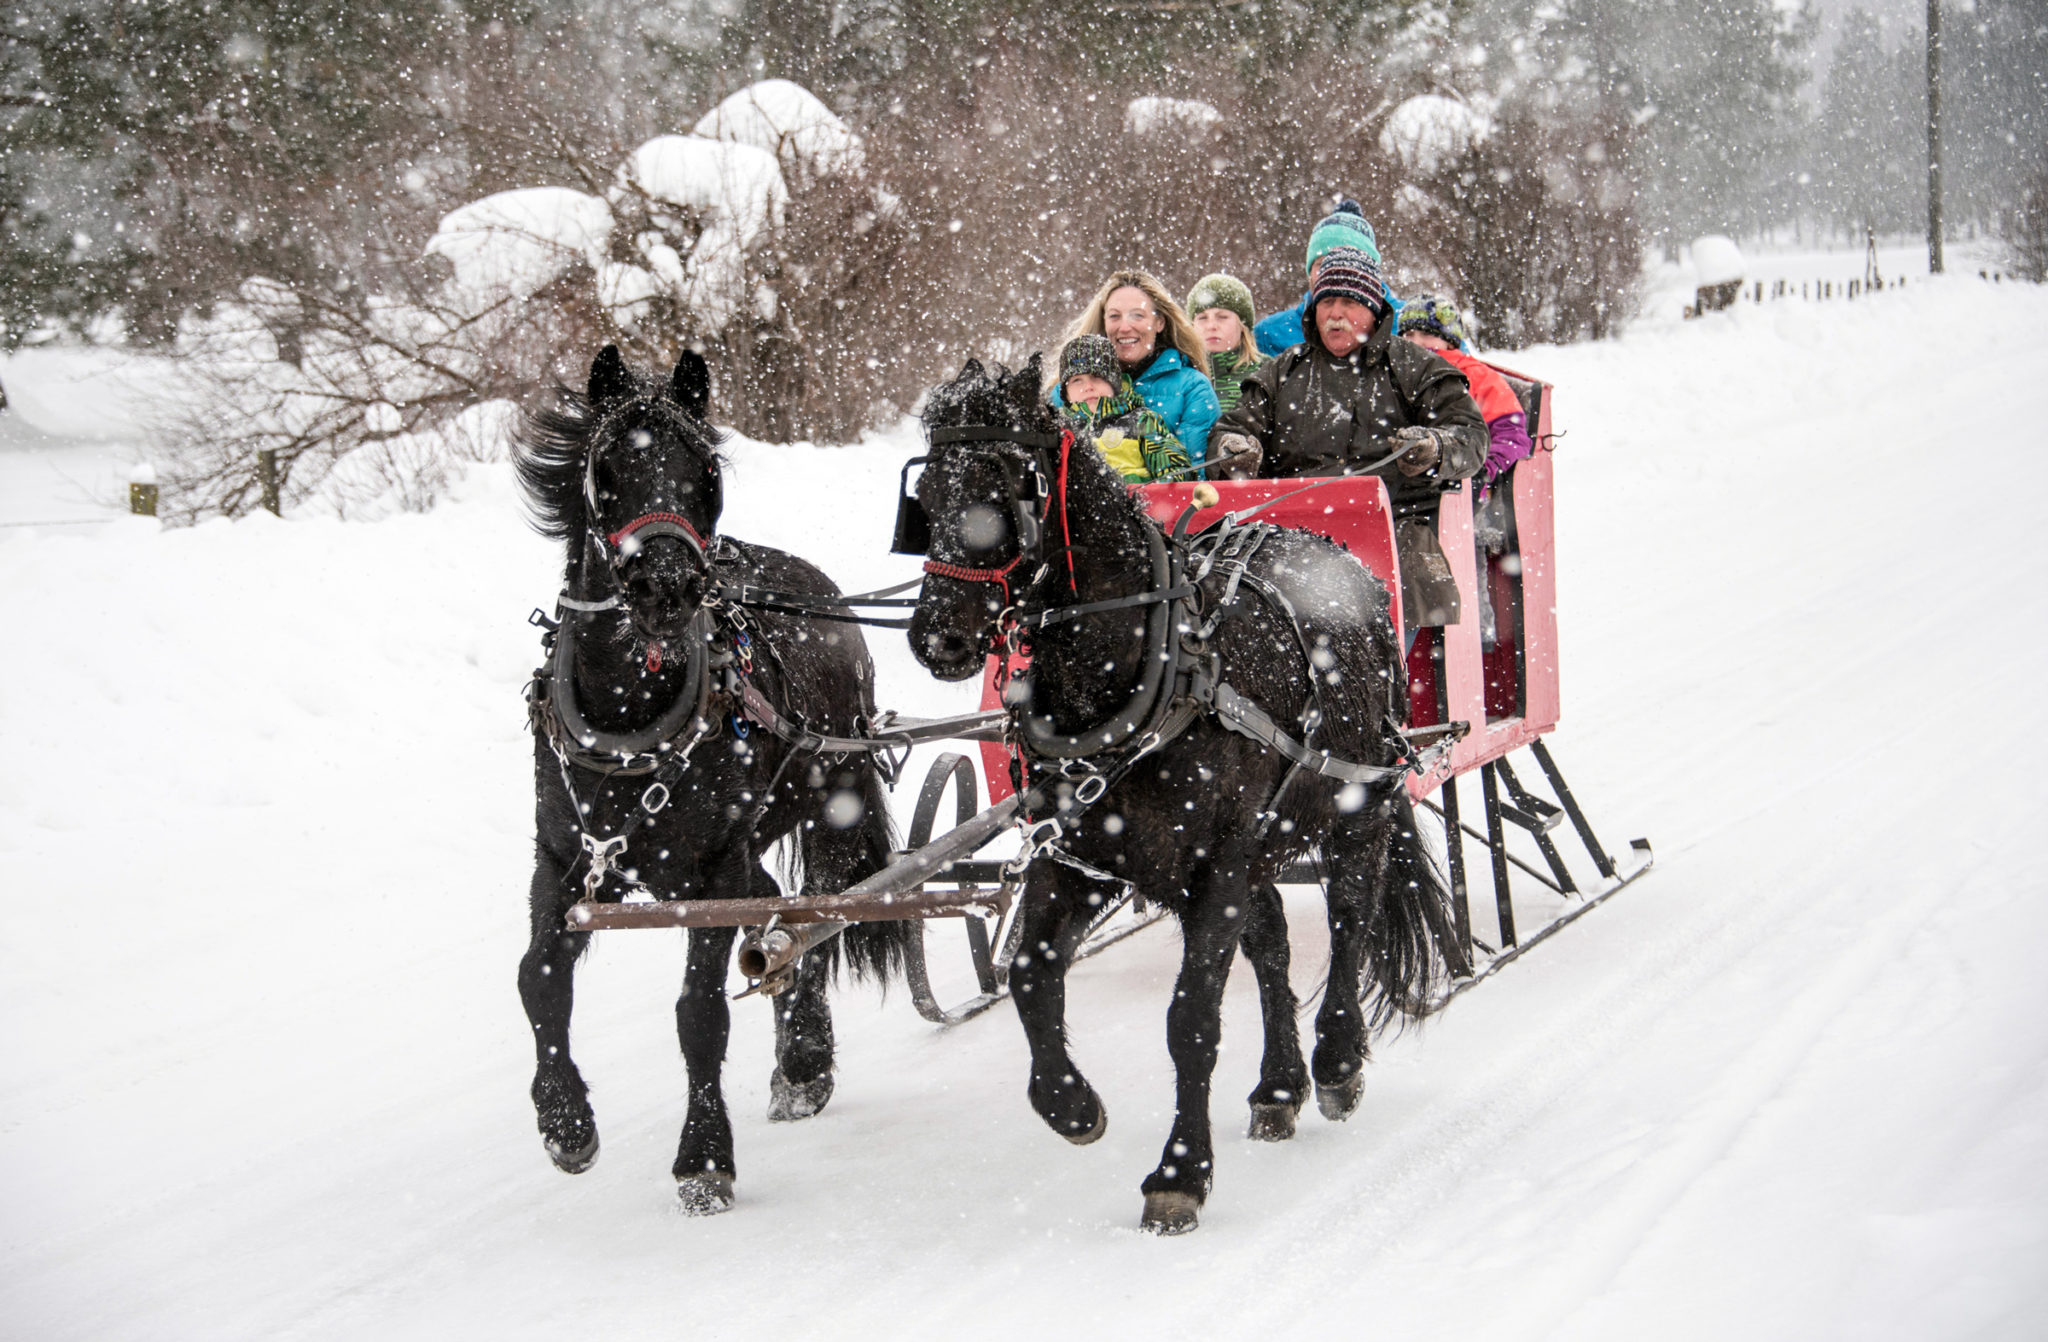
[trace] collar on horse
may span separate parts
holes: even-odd
[[[1005,601],[983,636],[992,652],[1024,651],[1030,631],[1109,611],[1149,605],[1139,680],[1122,709],[1082,733],[1060,734],[1032,721],[1024,704],[1006,704],[1006,740],[1014,750],[1026,840],[1018,860],[1040,851],[1057,858],[1060,830],[1145,757],[1177,738],[1206,712],[1221,726],[1274,749],[1291,764],[1264,811],[1270,823],[1287,788],[1303,771],[1348,784],[1390,789],[1413,772],[1428,770],[1459,734],[1447,735],[1424,750],[1412,749],[1395,723],[1388,726],[1404,757],[1388,767],[1346,760],[1311,744],[1323,714],[1315,703],[1304,710],[1299,739],[1224,679],[1219,657],[1207,642],[1245,584],[1282,612],[1307,657],[1307,641],[1297,611],[1278,588],[1249,570],[1253,555],[1277,527],[1227,514],[1222,524],[1191,540],[1185,534],[1194,510],[1183,513],[1170,535],[1147,518],[1142,527],[1150,568],[1150,585],[1142,592],[1104,600],[1029,611],[1012,601],[1010,575],[1028,566],[1030,588],[1047,577],[1051,562],[1043,553],[1043,531],[1055,492],[1060,496],[1062,525],[1066,522],[1067,465],[1074,438],[989,425],[933,429],[931,445],[993,444],[981,450],[1004,460],[1019,550],[1007,564],[978,569],[926,559],[926,573],[999,586]],[[928,553],[930,521],[909,488],[909,470],[931,457],[916,457],[903,468],[895,551]],[[1198,604],[1200,585],[1213,575],[1224,579],[1224,596],[1206,620]],[[1071,568],[1072,558],[1071,543],[1061,546]]]

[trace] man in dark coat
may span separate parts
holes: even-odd
[[[1244,382],[1240,404],[1220,421],[1210,458],[1228,474],[1243,475],[1254,460],[1257,474],[1280,477],[1338,475],[1379,463],[1371,472],[1386,480],[1395,513],[1404,612],[1410,640],[1416,627],[1458,623],[1459,597],[1434,527],[1440,492],[1482,469],[1488,448],[1487,429],[1463,373],[1429,350],[1397,338],[1375,258],[1361,249],[1341,247],[1324,254],[1312,295],[1305,340],[1262,366]]]

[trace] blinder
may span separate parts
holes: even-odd
[[[927,555],[930,547],[930,523],[924,508],[911,489],[909,477],[911,468],[929,463],[930,456],[917,456],[905,463],[900,476],[899,491],[899,505],[895,520],[891,551],[896,554]]]
[[[995,426],[965,426],[932,429],[929,437],[934,448],[960,443],[1010,443],[1026,449],[1027,456],[990,452],[1003,469],[1020,556],[1035,554],[1040,542],[1040,516],[1049,499],[1052,472],[1048,467],[1045,454],[1059,451],[1063,436]],[[930,520],[910,485],[910,469],[931,462],[931,455],[913,458],[905,464],[900,479],[899,505],[892,544],[892,553],[923,555],[930,553]]]

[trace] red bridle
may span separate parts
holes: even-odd
[[[1000,568],[971,568],[927,559],[922,567],[926,573],[965,581],[997,584],[1003,592],[1003,604],[1006,609],[1011,603],[1009,576],[1023,561],[1025,556],[1021,553]]]
[[[634,533],[651,526],[664,523],[681,530],[701,555],[707,547],[701,535],[686,517],[670,512],[657,512],[641,515],[608,536],[609,543],[615,548]]]

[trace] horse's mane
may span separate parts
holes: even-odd
[[[585,462],[597,433],[609,416],[635,405],[654,413],[665,427],[670,427],[717,470],[728,464],[719,449],[730,435],[696,418],[663,394],[662,386],[634,372],[632,397],[601,409],[587,394],[559,383],[546,402],[527,411],[514,435],[513,465],[529,504],[531,522],[542,535],[565,542],[577,537],[588,525],[584,492]]]
[[[1034,353],[1025,366],[1013,372],[998,362],[990,370],[974,359],[967,360],[958,376],[931,389],[921,418],[926,429],[975,425],[1056,433],[1058,418],[1041,393],[1041,356]]]

